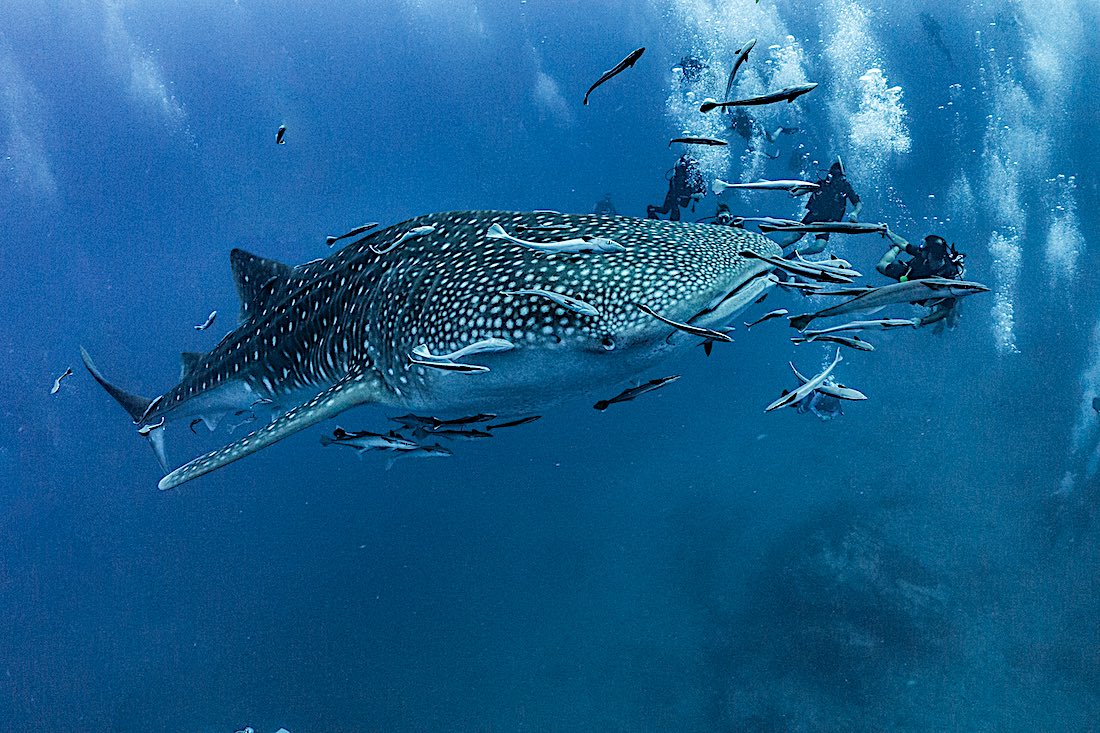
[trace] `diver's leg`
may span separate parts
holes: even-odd
[[[814,255],[823,252],[828,241],[828,234],[823,235],[818,235],[814,240],[812,244],[798,250],[798,253],[802,255]]]
[[[784,249],[792,246],[800,240],[804,235],[804,233],[798,232],[774,232],[766,235]]]

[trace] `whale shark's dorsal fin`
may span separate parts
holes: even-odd
[[[241,303],[239,316],[242,321],[257,313],[261,313],[270,302],[274,294],[281,291],[283,286],[293,273],[292,267],[278,261],[257,256],[238,248],[231,250],[231,265],[237,290]]]
[[[205,355],[204,353],[198,352],[182,352],[180,355],[181,368],[180,377],[180,381],[182,381],[192,374]]]

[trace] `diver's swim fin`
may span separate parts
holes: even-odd
[[[213,471],[260,450],[297,432],[338,414],[352,407],[377,400],[383,388],[380,378],[374,373],[353,372],[347,375],[323,392],[301,406],[292,409],[265,426],[236,441],[217,450],[195,459],[169,473],[158,483],[158,489],[167,490]]]

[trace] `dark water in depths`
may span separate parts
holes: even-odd
[[[0,398],[0,730],[265,732],[437,730],[1090,731],[1100,709],[1097,481],[1099,418],[1088,403],[1100,392],[1100,292],[1094,284],[1098,100],[1084,70],[1096,68],[1100,10],[1094,1],[931,3],[660,0],[646,2],[382,0],[353,4],[91,2],[52,4],[0,1],[0,225],[4,234]],[[834,421],[761,409],[791,384],[787,359],[815,372],[825,350],[791,346],[781,323],[763,324],[705,360],[698,349],[644,377],[685,375],[659,393],[596,414],[587,399],[547,411],[544,420],[485,441],[458,444],[452,459],[397,463],[319,447],[320,426],[174,492],[157,492],[158,467],[125,418],[78,365],[81,343],[120,384],[143,394],[165,391],[178,375],[177,352],[210,349],[231,326],[237,306],[227,256],[234,245],[295,264],[328,254],[322,239],[369,219],[391,224],[424,212],[480,208],[586,212],[607,191],[623,214],[638,216],[664,196],[670,136],[726,133],[693,111],[705,96],[720,96],[737,46],[759,38],[737,88],[745,95],[812,79],[822,85],[799,103],[755,110],[760,128],[800,127],[770,144],[730,136],[731,147],[701,155],[706,178],[810,177],[839,152],[871,221],[884,221],[912,240],[937,230],[968,253],[968,275],[995,289],[966,303],[957,331],[874,334],[875,354],[848,353],[839,376],[871,396]],[[781,194],[726,195],[737,214],[793,215],[799,205]],[[883,244],[876,237],[839,239],[834,250],[871,274]],[[177,425],[169,441],[177,463],[231,439],[225,431],[198,439]],[[601,71],[641,44],[644,58],[580,106],[582,93]],[[339,420],[348,427],[380,428],[385,411],[362,409]],[[671,70],[688,53],[708,64],[694,82]],[[802,298],[777,292],[763,308],[803,308]],[[210,332],[192,330],[214,307],[222,314]],[[50,397],[52,379],[70,365],[77,373]],[[714,213],[711,194],[689,219]]]

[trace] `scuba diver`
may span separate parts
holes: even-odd
[[[730,130],[737,133],[747,142],[751,143],[754,137],[761,136],[769,142],[775,144],[781,134],[794,134],[800,132],[800,128],[779,126],[773,131],[764,130],[760,124],[756,122],[744,107],[737,107],[730,117]],[[763,155],[772,160],[780,158],[778,151],[774,156],[764,150]],[[748,149],[752,152],[751,144]]]
[[[828,421],[844,415],[840,400],[833,396],[814,391],[797,404],[797,412],[801,414],[810,413],[823,421]]]
[[[611,199],[611,193],[605,193],[602,199],[599,200],[595,205],[593,212],[595,215],[606,216],[615,216],[618,214],[615,206]]]
[[[681,73],[684,81],[689,82],[693,82],[697,80],[708,66],[705,62],[692,55],[687,55],[682,58],[678,66],[674,70],[678,69]]]
[[[669,188],[662,206],[647,205],[647,219],[657,219],[660,215],[669,215],[669,220],[680,221],[680,209],[685,208],[704,196],[706,192],[706,183],[700,170],[698,161],[689,154],[683,154],[678,160],[671,172],[671,177],[669,181]]]
[[[806,204],[806,213],[801,223],[828,222],[841,222],[849,203],[854,207],[848,218],[848,222],[857,222],[862,208],[862,201],[846,177],[842,161],[838,156],[825,177],[817,181],[819,188],[811,194]],[[813,244],[798,251],[802,255],[818,254],[823,251],[829,238],[829,233],[817,233]],[[803,233],[785,233],[772,238],[784,248],[792,246],[803,237]]]
[[[961,280],[964,275],[965,254],[960,253],[940,235],[928,234],[920,245],[912,245],[899,235],[887,228],[885,235],[893,244],[875,267],[880,273],[899,282],[936,277],[948,279]],[[957,319],[957,300],[952,297],[921,303],[932,307],[932,312],[924,317],[914,319],[918,327],[948,319],[948,326],[953,327]],[[902,262],[898,258],[903,251],[911,257],[908,261]]]
[[[727,204],[720,202],[717,205],[716,212],[713,216],[705,217],[696,221],[696,223],[708,223],[718,226],[727,226],[744,229],[744,220],[739,217],[735,217]]]

